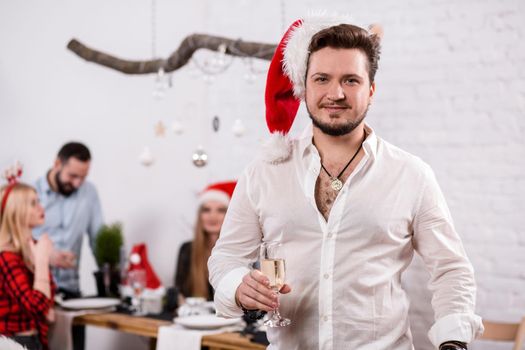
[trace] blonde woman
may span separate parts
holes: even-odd
[[[211,254],[211,251],[217,241],[228,206],[236,184],[235,180],[227,182],[216,183],[209,186],[203,191],[199,197],[199,206],[193,241],[185,242],[181,247],[179,253],[175,279],[175,285],[179,293],[179,304],[184,303],[184,298],[191,297],[203,297],[209,300],[213,300],[213,290],[208,281],[208,273],[207,262]]]
[[[46,233],[36,243],[32,238],[32,228],[41,225],[44,221],[44,211],[39,202],[35,189],[25,184],[13,182],[0,188],[0,327],[0,334],[11,338],[31,350],[48,349],[47,335],[48,331],[48,323],[53,317],[52,305],[54,284],[49,271],[49,259],[53,246]]]

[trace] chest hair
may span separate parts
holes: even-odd
[[[317,179],[315,189],[315,196],[316,204],[318,209],[327,222],[332,207],[339,192],[335,190],[331,187],[331,179],[322,168]],[[345,184],[347,180],[356,167],[356,165],[351,164],[342,175],[339,179]],[[358,155],[354,161],[357,165],[361,159],[363,155]],[[344,165],[339,167],[339,168],[344,167]]]

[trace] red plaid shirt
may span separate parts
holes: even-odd
[[[47,298],[42,292],[33,289],[33,283],[34,275],[26,266],[21,255],[17,253],[6,251],[0,252],[0,334],[8,336],[13,336],[17,333],[33,330],[37,330],[39,338],[45,350],[48,348],[48,323],[46,319],[46,315],[53,304],[54,284],[50,275],[52,298]]]

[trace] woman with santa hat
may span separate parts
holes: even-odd
[[[236,184],[236,180],[211,184],[200,195],[198,201],[199,204],[197,218],[194,230],[194,237],[192,241],[185,242],[180,248],[176,270],[175,281],[175,286],[179,293],[180,299],[191,297],[202,297],[208,300],[213,300],[213,289],[208,281],[208,273],[207,262],[211,254],[211,252],[218,238],[227,209]],[[179,300],[179,304],[183,301],[184,300]]]

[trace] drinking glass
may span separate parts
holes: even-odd
[[[139,316],[146,314],[143,308],[142,301],[142,294],[145,288],[146,284],[146,271],[142,269],[133,270],[129,271],[127,276],[129,284],[133,291],[132,304],[135,310],[132,314]]]
[[[260,256],[261,272],[270,280],[270,288],[275,291],[278,295],[285,282],[285,258],[282,244],[278,241],[269,241],[267,242],[263,242],[260,249]],[[290,325],[291,323],[290,319],[284,318],[280,315],[278,307],[276,307],[263,324],[269,327],[282,327]]]

